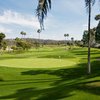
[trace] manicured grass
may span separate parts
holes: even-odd
[[[72,65],[76,64],[76,62],[72,60],[70,61],[71,60],[62,59],[58,59],[50,58],[52,59],[46,58],[26,58],[24,59],[25,58],[18,60],[20,59],[9,59],[1,61],[0,60],[0,65],[3,66],[9,67],[10,65],[10,67],[25,68],[53,68],[62,67],[60,66],[65,67],[67,66],[65,65],[69,66],[73,66]]]
[[[91,75],[87,75],[87,48],[76,48],[69,50],[63,50],[65,49],[60,47],[58,48],[55,47],[51,48],[46,48],[46,47],[38,50],[34,49],[30,51],[21,53],[20,54],[16,53],[8,53],[1,55],[0,56],[0,100],[99,100],[100,98],[100,61],[96,59],[100,58],[100,50],[98,49],[92,49],[92,57],[91,55],[92,60],[91,65],[92,63],[92,73]]]

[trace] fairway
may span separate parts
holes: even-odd
[[[28,58],[24,59],[25,58],[21,59],[10,59],[4,60],[2,61],[1,59],[0,64],[2,66],[9,67],[24,68],[57,68],[62,66],[63,67],[67,67],[65,66],[69,67],[72,66],[76,64],[76,62],[72,60],[73,61],[71,61],[67,59],[68,60],[64,59],[60,59],[46,58]]]
[[[30,51],[23,52],[21,53],[17,53],[15,52],[2,54],[0,57],[0,100],[100,100],[100,61],[96,60],[96,59],[100,57],[100,50],[98,49],[91,49],[91,57],[92,73],[91,75],[87,75],[87,48],[81,48],[77,47],[73,49],[69,50],[65,50],[65,49],[61,47],[62,48],[55,47],[51,49],[47,47],[48,48],[43,48],[39,49],[39,52],[37,49],[33,49]]]

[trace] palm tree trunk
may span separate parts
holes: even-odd
[[[67,44],[66,35],[65,38],[65,49],[66,51]]]
[[[88,23],[88,74],[91,74],[91,68],[90,55],[91,48],[90,41],[91,34],[90,33],[91,20],[91,1],[89,0],[90,1],[89,4],[89,9],[87,10],[89,10]]]
[[[40,33],[38,33],[38,38],[39,46],[40,48]]]

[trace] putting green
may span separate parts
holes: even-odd
[[[71,59],[72,60],[68,59],[70,60],[66,59],[53,59],[49,58],[51,59],[47,58],[26,58],[24,59],[11,59],[1,60],[0,62],[0,66],[10,67],[23,68],[53,68],[62,67],[66,67],[70,66],[69,67],[74,65],[78,62],[76,61],[75,61]]]

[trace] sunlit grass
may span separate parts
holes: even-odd
[[[96,59],[100,57],[100,50],[98,49],[92,49],[91,54],[92,52],[91,61],[92,69],[92,73],[91,75],[87,75],[87,48],[74,48],[70,50],[66,50],[63,48],[57,47],[48,48],[50,47],[46,47],[44,48],[40,48],[39,50],[33,49],[29,51],[25,52],[23,52],[17,53],[19,52],[8,53],[0,55],[0,100],[99,100],[100,98],[100,62]]]

